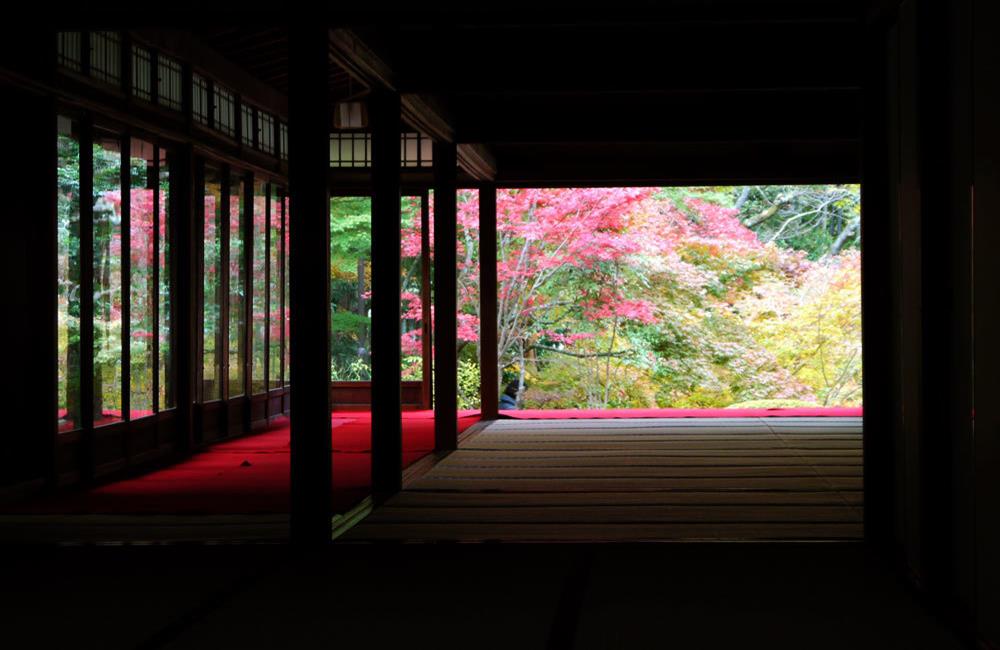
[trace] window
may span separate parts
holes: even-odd
[[[229,397],[245,395],[246,323],[246,290],[245,189],[245,178],[238,172],[232,172],[229,187],[228,235],[229,247],[229,258],[228,262],[229,276],[228,367]]]
[[[418,133],[403,133],[401,136],[401,165],[404,167],[427,167],[431,166],[431,158],[432,140],[428,137]]]
[[[129,414],[131,419],[151,415],[154,411],[154,374],[158,365],[154,355],[159,289],[155,283],[157,200],[156,152],[153,144],[133,138],[130,143],[129,164],[130,189],[129,194],[129,280],[129,309],[130,389]]]
[[[77,72],[81,71],[82,67],[81,50],[82,36],[81,32],[59,32],[57,35],[57,61],[60,66]]]
[[[201,399],[205,401],[221,399],[222,359],[225,348],[222,338],[221,311],[223,303],[221,275],[223,220],[222,175],[218,168],[206,165],[203,195],[204,224],[203,235],[203,263],[202,366]]]
[[[332,197],[330,202],[331,254],[331,379],[337,381],[370,381],[370,323],[371,288],[370,278],[371,256],[371,197]]]
[[[165,150],[154,143],[97,128],[80,129],[72,118],[57,118],[57,191],[58,429],[64,431],[109,424],[150,415],[173,404],[170,334],[171,278],[168,263],[167,195],[170,183]],[[80,371],[89,353],[92,370],[85,375]],[[83,397],[93,390],[93,405],[83,403]]]
[[[289,243],[290,223],[289,200],[286,193],[282,198],[281,204],[283,217],[284,229],[283,239],[284,245],[283,249],[284,289],[283,316],[283,373],[284,385],[290,385],[290,315],[289,307],[290,299],[290,282],[289,266],[290,252]]]
[[[423,376],[423,285],[423,272],[421,251],[422,245],[422,204],[420,196],[403,196],[401,200],[400,212],[401,216],[401,264],[402,268],[401,287],[401,351],[402,355],[401,368],[401,378],[405,381],[420,381]]]
[[[258,180],[253,183],[252,230],[252,275],[251,296],[252,303],[251,316],[252,347],[251,380],[253,395],[266,391],[267,319],[267,244],[268,238],[267,227],[268,223],[267,214],[267,184]]]
[[[254,126],[254,109],[244,103],[241,107],[242,122],[241,127],[241,141],[245,144],[251,146],[253,145]]]
[[[59,115],[57,122],[57,223],[58,307],[58,428],[60,432],[81,428],[80,314],[81,286],[80,252],[80,142],[77,122]]]
[[[94,78],[112,85],[119,85],[121,81],[121,63],[120,59],[121,53],[120,37],[117,32],[91,32],[90,37],[90,74]]]
[[[330,134],[330,166],[336,168],[371,167],[371,134],[358,131],[338,131]],[[402,167],[432,167],[432,139],[419,133],[402,133],[400,139],[400,162]]]
[[[279,191],[276,185],[271,184],[269,198],[268,245],[268,302],[267,319],[268,369],[268,389],[281,386],[282,358],[281,354],[282,336],[283,273],[282,262],[282,220]]]
[[[420,135],[420,167],[431,167],[433,163],[433,141],[429,136]]]
[[[174,110],[180,110],[182,106],[182,69],[179,61],[159,53],[157,62],[158,76],[158,90],[157,101],[161,105]]]
[[[225,135],[231,137],[235,137],[235,97],[232,92],[216,83],[214,89],[214,103],[213,110],[214,124],[215,128]]]
[[[157,226],[158,242],[158,269],[157,276],[158,298],[158,351],[159,355],[158,370],[158,410],[165,410],[175,406],[172,354],[172,310],[171,289],[173,285],[170,261],[170,178],[168,158],[163,148],[158,148]]]
[[[210,109],[209,96],[210,98],[208,81],[201,75],[194,73],[192,76],[192,116],[195,122],[207,126],[209,122]]]
[[[132,50],[132,92],[134,96],[148,101],[152,99],[152,61],[151,54],[149,50],[140,46],[134,46]]]
[[[116,134],[96,132],[93,144],[93,269],[94,281],[93,304],[93,356],[95,408],[94,412],[95,426],[119,421],[123,418],[122,389],[123,336],[122,319],[122,157],[121,140]]]
[[[371,135],[363,132],[333,132],[330,137],[330,167],[370,167]]]
[[[274,118],[269,114],[262,111],[257,111],[257,138],[258,148],[262,151],[270,154],[274,153]]]
[[[279,136],[280,156],[282,160],[288,160],[288,128],[286,123],[279,123]]]

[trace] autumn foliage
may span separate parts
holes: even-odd
[[[667,188],[506,189],[498,192],[498,352],[503,383],[516,379],[523,386],[522,404],[536,408],[705,407],[782,404],[857,405],[861,401],[860,260],[855,240],[823,230],[831,224],[847,229],[857,212],[856,186],[816,186],[783,193],[762,187],[749,204],[759,212],[769,196],[780,209],[771,211],[791,227],[764,221],[756,232],[737,207],[739,188]],[[367,379],[369,217],[368,199],[335,199],[332,213],[335,379]],[[456,231],[460,405],[477,407],[479,366],[479,205],[476,191],[459,193]],[[415,197],[402,199],[403,378],[421,378],[420,203]],[[814,205],[841,205],[841,218],[807,221]],[[789,197],[803,197],[811,203],[797,212]],[[802,241],[821,243],[811,248],[796,245]]]
[[[736,404],[778,404],[857,405],[861,401],[860,258],[856,248],[810,260],[806,252],[763,242],[715,192],[696,189],[669,193],[653,188],[501,190],[498,194],[498,351],[502,375],[528,385],[522,396],[525,407],[581,408],[610,407],[712,407]],[[472,191],[459,198],[459,337],[466,364],[477,361],[478,325],[478,196]],[[407,343],[415,346],[420,337],[411,335]]]

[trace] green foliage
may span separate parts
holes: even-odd
[[[478,363],[468,360],[459,360],[457,368],[458,398],[458,410],[468,410],[480,408],[480,371]]]
[[[334,358],[331,363],[332,373],[333,379],[337,381],[367,381],[371,380],[371,366],[363,359],[359,358],[344,360]]]
[[[627,257],[609,260],[603,255],[588,263],[570,261],[545,281],[526,314],[544,325],[536,347],[525,351],[524,372],[528,385],[521,398],[526,408],[676,407],[681,408],[727,407],[734,404],[853,405],[861,403],[860,280],[857,249],[858,186],[790,186],[773,188],[662,188],[650,199],[630,209],[623,234],[641,241]],[[608,288],[615,287],[610,303],[618,313],[627,314],[626,302],[650,305],[654,318],[582,318],[579,306]],[[749,229],[741,221],[773,206],[773,221],[764,220]],[[521,363],[514,359],[502,369],[505,381],[517,378]],[[772,245],[765,238],[777,234]]]
[[[740,218],[763,241],[771,241],[783,248],[804,251],[810,260],[818,260],[827,255],[840,252],[832,249],[838,238],[846,229],[849,233],[840,250],[857,249],[860,245],[860,185],[794,185],[790,186],[752,186],[740,208]],[[735,202],[742,193],[744,188],[734,187],[729,192]]]

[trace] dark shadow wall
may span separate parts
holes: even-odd
[[[996,370],[1000,361],[1000,183],[996,159],[1000,152],[1000,79],[994,69],[1000,54],[993,28],[1000,17],[996,3],[983,0],[962,0],[948,3],[908,0],[884,3],[869,16],[870,49],[865,130],[866,298],[866,522],[869,539],[882,545],[922,591],[972,639],[991,647],[1000,647],[1000,383]]]

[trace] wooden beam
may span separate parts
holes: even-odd
[[[498,328],[497,317],[497,248],[496,185],[486,184],[479,188],[479,252],[480,274],[480,338],[481,416],[483,420],[498,419],[499,384],[497,350]]]
[[[455,140],[455,135],[450,118],[446,116],[445,110],[432,97],[410,94],[402,95],[402,117],[414,129],[436,140],[451,142]]]
[[[434,197],[434,281],[435,423],[435,450],[440,451],[457,449],[457,339],[456,214],[456,146],[452,143],[434,141],[433,162],[435,174]]]
[[[6,450],[0,458],[0,487],[44,477],[52,484],[55,478],[54,466],[57,429],[58,390],[57,327],[58,258],[57,243],[57,145],[55,104],[50,98],[27,93],[11,85],[0,85],[0,97],[15,128],[10,130],[8,144],[21,153],[2,162],[4,177],[17,190],[8,197],[10,214],[20,215],[5,222],[5,235],[0,241],[0,270],[10,281],[4,297],[3,339],[10,342],[4,354],[8,370],[0,381],[0,388],[17,410],[31,417],[31,426],[12,428],[6,437]]]
[[[496,160],[492,153],[485,145],[477,144],[459,144],[457,154],[459,167],[466,171],[471,178],[482,181],[494,181],[497,174]]]
[[[368,86],[379,86],[388,90],[395,90],[395,79],[392,71],[387,64],[370,49],[353,31],[345,28],[330,29],[329,45],[329,52],[330,60],[343,69],[354,79]]]
[[[169,160],[170,172],[169,234],[171,238],[170,253],[170,266],[173,282],[173,290],[171,327],[175,402],[177,409],[176,440],[180,451],[189,451],[195,444],[194,429],[193,404],[197,398],[197,386],[200,366],[199,343],[202,330],[199,304],[200,270],[199,244],[204,231],[201,220],[200,188],[203,184],[203,174],[197,171],[193,148],[189,145],[180,145],[173,149]]]
[[[330,60],[343,69],[355,80],[367,87],[396,91],[397,87],[395,73],[357,34],[348,29],[340,28],[330,30]],[[406,94],[401,96],[401,114],[404,121],[420,132],[437,140],[450,142],[454,141],[454,128],[442,109],[433,97],[417,94]]]
[[[862,354],[865,377],[863,384],[863,398],[865,405],[864,424],[867,431],[892,431],[892,357],[885,352],[893,349],[892,296],[892,259],[887,253],[891,248],[893,233],[890,220],[884,217],[890,213],[890,194],[895,191],[889,179],[889,111],[888,62],[867,67],[863,154],[863,174],[861,187],[862,313]],[[865,538],[872,545],[889,548],[893,536],[892,518],[893,506],[893,441],[891,436],[865,435],[863,441],[864,450]],[[884,25],[871,25],[866,34],[865,48],[874,61],[886,59],[887,33]]]
[[[402,429],[400,368],[401,362],[400,320],[401,316],[401,281],[400,158],[399,154],[400,122],[400,103],[398,94],[380,89],[372,92],[368,110],[372,120],[372,175],[374,188],[372,206],[372,387],[371,409],[372,483],[375,500],[379,503],[400,490],[402,483]]]
[[[94,384],[94,298],[94,273],[93,192],[94,188],[93,173],[93,128],[88,119],[80,123],[79,176],[80,206],[79,268],[80,272],[80,328],[79,332],[80,348],[79,356],[81,421],[83,431],[80,458],[81,476],[85,482],[93,477],[95,463],[94,412],[95,391]]]
[[[291,503],[290,530],[292,542],[299,545],[314,546],[326,544],[331,540],[332,482],[330,404],[330,326],[329,275],[330,271],[329,192],[327,181],[330,111],[326,101],[316,101],[316,87],[324,85],[329,71],[329,31],[320,25],[297,24],[291,28],[289,44],[289,129],[290,239],[291,379],[292,390],[291,429]]]

